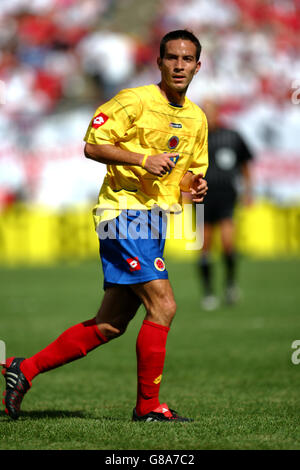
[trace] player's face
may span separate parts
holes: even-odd
[[[162,83],[168,87],[171,90],[178,92],[185,92],[194,76],[199,70],[201,63],[196,61],[196,45],[188,40],[179,39],[168,41],[166,44],[165,54],[163,58],[158,58],[158,65],[161,71]]]

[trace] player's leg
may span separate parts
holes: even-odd
[[[169,328],[176,312],[176,304],[172,287],[168,279],[155,279],[148,282],[134,285],[131,286],[132,290],[139,298],[145,307],[146,313],[145,320]]]
[[[132,320],[141,304],[141,301],[128,285],[116,285],[111,287],[107,288],[102,302],[95,319],[98,328],[103,336],[110,340],[120,336],[120,335],[124,334],[129,323]]]
[[[168,421],[172,420],[185,421],[189,419],[180,417],[175,411],[169,409],[165,403],[161,404],[159,400],[159,393],[165,359],[167,338],[170,327],[176,311],[176,304],[172,288],[168,279],[157,279],[145,283],[130,286],[143,303],[146,310],[146,315],[138,335],[136,346],[138,384],[136,409],[134,409],[133,420],[154,421]]]
[[[214,293],[213,282],[213,265],[211,253],[211,248],[213,239],[214,231],[214,224],[207,221],[204,225],[204,240],[203,245],[200,256],[199,263],[199,270],[203,288],[203,295],[201,303],[203,309],[208,310],[214,310],[218,305],[218,300]]]
[[[121,335],[125,330],[129,322],[135,314],[140,304],[139,300],[127,286],[113,286],[106,290],[99,310],[95,318],[78,324],[69,328],[60,335],[55,341],[51,343],[44,349],[22,363],[21,368],[25,376],[31,380],[38,374],[55,368],[84,356],[89,352],[102,344]]]
[[[235,227],[234,222],[232,218],[227,218],[220,221],[220,232],[223,251],[226,254],[230,254],[234,252],[235,250]]]
[[[200,256],[199,268],[202,279],[204,292],[205,295],[212,295],[213,291],[212,280],[212,269],[211,252],[211,248],[214,230],[213,224],[208,223],[204,223],[204,238],[203,245]]]
[[[236,283],[237,267],[237,263],[235,245],[235,226],[234,221],[232,217],[228,217],[220,222],[220,230],[224,264],[225,268],[225,298],[226,302],[230,304],[234,303],[239,300],[240,295],[239,290]]]
[[[37,374],[53,369],[82,357],[97,347],[121,335],[125,330],[129,322],[135,314],[140,304],[140,300],[136,297],[129,287],[123,286],[114,286],[107,289],[96,317],[71,327],[66,330],[54,341],[45,348],[30,358],[26,359],[21,365],[21,369],[27,379],[31,381]]]
[[[137,361],[138,385],[136,409],[138,415],[144,415],[160,407],[159,394],[161,380],[165,359],[167,338],[171,323],[176,311],[176,304],[173,293],[172,288],[168,279],[158,279],[131,287],[142,301],[146,310],[146,314],[138,336],[136,345]]]
[[[96,317],[90,320],[74,325],[66,330],[54,341],[45,348],[33,356],[27,359],[19,358],[9,358],[6,363],[6,367],[3,371],[6,379],[6,393],[4,402],[7,412],[12,418],[17,419],[19,415],[20,405],[24,395],[31,386],[31,382],[38,374],[48,371],[85,356],[87,353],[114,338],[118,337],[125,331],[128,324],[135,314],[140,304],[139,298],[133,293],[129,287],[119,286],[107,288],[103,301]]]

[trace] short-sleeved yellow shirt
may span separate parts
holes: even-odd
[[[174,105],[168,102],[157,86],[153,84],[136,88],[124,89],[109,101],[101,105],[96,111],[87,130],[84,140],[89,143],[100,145],[114,145],[126,150],[147,155],[178,152],[178,156],[175,167],[167,174],[162,177],[154,176],[139,166],[121,165],[107,165],[107,172],[100,190],[98,202],[94,209],[94,219],[96,227],[100,221],[114,218],[124,209],[150,209],[155,205],[171,212],[181,211],[181,202],[180,181],[187,171],[191,171],[195,174],[201,173],[205,175],[208,165],[207,132],[207,121],[204,112],[195,104],[186,98],[183,106]]]

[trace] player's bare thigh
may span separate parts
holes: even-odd
[[[118,286],[113,286],[106,289],[102,302],[96,317],[96,322],[100,331],[109,339],[112,339],[119,336],[124,333],[129,323],[135,315],[142,302],[137,295],[127,286],[120,285]]]
[[[145,319],[164,326],[170,326],[176,311],[176,303],[174,297],[173,290],[168,279],[157,279],[145,283],[133,285],[130,287],[136,295],[140,298],[146,309],[146,315]]]
[[[226,253],[230,253],[234,250],[235,240],[235,229],[234,222],[232,218],[228,218],[220,221],[220,231],[223,250]]]
[[[212,243],[214,228],[213,224],[207,223],[205,223],[204,226],[204,237],[202,251],[203,254],[210,251]]]

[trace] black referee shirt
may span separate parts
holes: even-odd
[[[251,160],[253,156],[245,142],[237,131],[227,128],[219,127],[215,129],[209,130],[208,137],[209,166],[205,177],[207,181],[209,190],[207,196],[209,196],[216,192],[236,192],[242,163]]]

